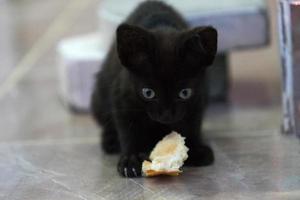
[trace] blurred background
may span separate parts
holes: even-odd
[[[93,74],[99,70],[108,48],[114,36],[114,29],[136,5],[139,1],[129,1],[125,4],[120,4],[116,1],[101,1],[91,0],[70,2],[66,0],[54,1],[36,1],[32,0],[12,1],[1,0],[1,38],[0,57],[1,62],[0,85],[1,111],[12,118],[6,117],[1,123],[9,129],[15,129],[15,122],[19,127],[24,125],[22,115],[26,116],[27,121],[33,117],[39,120],[52,121],[49,119],[52,115],[55,121],[60,121],[66,115],[73,117],[74,111],[87,111],[89,103],[89,98],[93,85]],[[242,2],[234,0],[225,0],[218,4],[214,2],[205,4],[201,2],[194,6],[192,1],[187,1],[184,6],[176,1],[170,2],[193,24],[208,24],[213,23],[219,30],[221,37],[219,53],[221,58],[220,65],[228,67],[229,81],[229,104],[232,110],[249,108],[260,111],[264,108],[276,113],[276,115],[264,113],[271,118],[273,128],[280,128],[281,84],[281,69],[279,59],[277,21],[277,6],[275,1],[268,1],[254,0],[247,2]],[[33,120],[26,126],[44,126]],[[13,134],[5,134],[6,138]],[[86,116],[82,116],[75,115],[75,118]],[[34,116],[28,118],[29,113]],[[246,32],[240,31],[246,28]]]
[[[90,3],[95,5],[91,7],[86,3],[82,3],[76,8],[70,8],[74,13],[62,12],[68,1],[49,1],[37,2],[28,0],[16,1],[7,1],[1,0],[1,65],[1,82],[3,82],[14,68],[29,50],[37,44],[39,38],[42,38],[49,29],[55,20],[62,16],[65,20],[58,23],[59,27],[55,26],[58,36],[54,33],[50,40],[47,49],[56,47],[58,41],[67,36],[76,36],[98,32],[101,32],[103,38],[113,35],[110,31],[105,32],[105,27],[102,21],[112,21],[115,19],[98,19],[108,13],[100,14],[101,10],[101,2]],[[280,72],[276,15],[276,1],[266,1],[267,18],[269,25],[265,34],[268,36],[270,43],[259,46],[255,43],[253,48],[250,44],[241,50],[235,49],[228,51],[232,88],[231,101],[237,104],[247,103],[278,104],[280,101]],[[130,8],[124,8],[124,12],[119,7],[113,10],[115,5],[107,5],[103,3],[107,7],[112,6],[112,9],[108,8],[112,15],[120,15],[120,17],[130,11]],[[254,97],[246,92],[249,89],[254,89],[261,94]],[[250,6],[257,6],[257,13],[261,9],[256,1],[249,1]],[[107,18],[112,18],[115,16],[104,16]],[[108,48],[104,45],[103,52]],[[137,3],[133,0],[131,4]],[[247,40],[247,36],[242,39]],[[248,26],[252,28],[250,23]],[[255,49],[255,45],[259,47]],[[54,65],[53,69],[57,69]],[[120,14],[116,12],[123,12]]]
[[[279,54],[277,16],[277,2],[273,0],[255,0],[244,2],[236,0],[213,1],[168,1],[174,6],[194,25],[214,22],[221,32],[220,66],[227,66],[229,70],[229,104],[215,106],[208,111],[204,126],[204,133],[216,152],[217,161],[214,167],[202,170],[188,169],[183,179],[169,180],[128,180],[120,179],[115,169],[117,157],[104,155],[99,148],[99,129],[91,118],[88,112],[89,95],[93,85],[93,75],[100,67],[114,34],[113,30],[138,1],[71,0],[0,0],[0,181],[0,199],[51,199],[59,197],[65,199],[159,199],[196,199],[202,195],[216,199],[230,199],[232,195],[240,195],[241,199],[258,195],[272,199],[283,199],[279,191],[292,192],[283,194],[295,196],[300,185],[300,178],[294,176],[300,166],[295,156],[299,154],[292,149],[297,146],[297,141],[280,135],[281,117],[281,67]],[[189,186],[184,186],[189,181],[195,181]],[[168,181],[168,186],[163,185]]]

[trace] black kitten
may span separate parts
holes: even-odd
[[[149,1],[141,4],[129,17],[126,22],[118,27],[116,33],[116,42],[112,47],[101,72],[97,76],[97,81],[92,100],[92,110],[95,118],[102,127],[102,147],[106,153],[115,153],[121,151],[121,155],[118,165],[118,170],[121,175],[128,177],[140,176],[142,163],[157,142],[173,130],[182,134],[186,139],[186,143],[189,148],[189,157],[186,164],[196,166],[203,166],[213,163],[214,157],[211,148],[203,144],[201,137],[201,123],[206,101],[205,73],[208,66],[212,64],[217,50],[217,31],[211,27],[200,27],[192,29],[188,29],[187,23],[170,7],[161,2]]]

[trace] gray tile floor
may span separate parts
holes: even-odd
[[[92,0],[80,1],[72,1],[74,5],[70,8],[69,0],[40,1],[34,0],[23,0],[21,1],[0,1],[0,15],[1,43],[0,57],[1,61],[0,96],[0,200],[79,199],[83,200],[102,199],[180,199],[229,199],[268,199],[273,200],[300,199],[300,152],[299,141],[293,136],[280,135],[280,107],[277,100],[256,104],[251,101],[243,104],[243,98],[233,100],[240,103],[222,107],[216,107],[209,110],[204,125],[205,134],[208,141],[212,146],[216,155],[216,161],[213,166],[201,168],[186,168],[180,177],[169,177],[126,179],[119,177],[116,171],[117,156],[108,156],[102,153],[99,147],[98,129],[89,115],[73,115],[60,102],[57,91],[58,83],[56,72],[56,58],[54,48],[58,40],[64,36],[93,30],[97,25],[94,12],[98,2]],[[53,31],[49,25],[63,14],[64,26]],[[48,42],[37,44],[49,31],[55,34],[47,39]],[[253,99],[261,99],[260,91],[253,90]],[[278,98],[278,94],[271,93],[270,99]],[[11,75],[17,72],[23,76]]]

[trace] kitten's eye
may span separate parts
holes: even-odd
[[[153,89],[148,88],[144,88],[142,89],[142,93],[144,97],[144,98],[149,99],[153,99],[155,97],[155,93]]]
[[[180,98],[185,100],[190,98],[192,95],[192,89],[190,88],[185,88],[187,89],[183,89],[179,92],[179,96]]]

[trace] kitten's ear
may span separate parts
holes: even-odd
[[[210,26],[207,26],[203,27],[197,27],[191,30],[186,34],[181,54],[185,59],[189,59],[190,61],[195,63],[199,66],[208,66],[212,64],[214,60],[217,50],[217,42],[218,34],[216,29]]]
[[[154,39],[152,34],[144,29],[140,27],[135,26],[126,24],[121,24],[117,29],[116,33],[117,35],[117,49],[119,57],[121,64],[125,66],[128,69],[133,72],[146,72],[145,65],[149,64],[150,60],[150,55],[154,47],[152,47]]]

